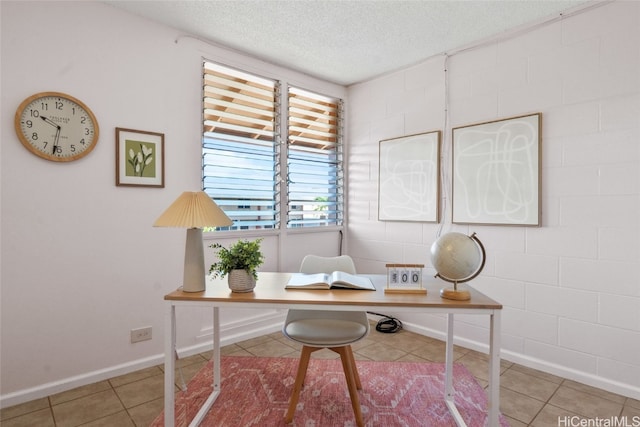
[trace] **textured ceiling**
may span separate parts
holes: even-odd
[[[315,0],[281,1],[276,0],[194,1],[123,1],[105,0],[106,3],[178,29],[186,34],[243,52],[267,61],[342,85],[357,83],[419,62],[430,57],[461,48],[474,42],[558,17],[563,12],[576,9],[593,2],[582,0],[505,0],[498,1],[470,0],[359,1]]]

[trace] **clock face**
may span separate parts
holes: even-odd
[[[59,92],[43,92],[32,96],[23,101],[15,113],[15,128],[18,136],[23,145],[34,154],[51,161],[66,162],[79,159],[91,152],[97,143],[99,134],[99,128],[96,118],[87,106],[74,97]]]

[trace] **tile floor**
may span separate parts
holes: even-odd
[[[163,366],[157,366],[1,410],[0,423],[1,427],[70,427],[79,426],[104,427],[147,426],[163,410]],[[587,420],[626,416],[629,423],[640,419],[640,401],[611,393],[508,362],[503,361],[501,368],[501,397],[500,408],[513,427],[555,427],[572,425],[586,425]],[[444,342],[405,331],[394,334],[383,334],[372,329],[370,337],[354,345],[357,359],[444,362]],[[222,355],[239,355],[251,357],[299,357],[299,348],[278,332],[223,347]],[[454,357],[457,363],[463,363],[485,387],[488,383],[488,359],[486,355],[456,346],[454,350]],[[179,363],[186,383],[207,361],[211,354],[204,353],[183,359]],[[334,353],[325,350],[314,353],[314,357],[337,357]],[[175,376],[180,382],[180,372]],[[585,424],[577,423],[581,419]]]

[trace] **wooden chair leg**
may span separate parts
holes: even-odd
[[[357,367],[351,346],[347,346],[346,348],[349,356],[351,365],[353,368],[354,377],[356,385],[358,390],[362,390],[362,386],[359,375]]]
[[[301,354],[297,373],[287,413],[286,412],[285,420],[288,424],[292,422],[296,407],[299,399],[299,395],[302,387],[310,359],[311,354],[315,349],[307,346],[303,346]]]
[[[353,356],[350,346],[338,347],[333,351],[339,352],[342,363],[346,379],[351,402],[355,417],[357,426],[362,427],[364,426],[362,413],[357,390],[356,379],[357,375]]]

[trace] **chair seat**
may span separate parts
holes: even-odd
[[[328,346],[330,347],[347,345],[355,342],[366,336],[368,330],[363,324],[350,321],[335,319],[298,319],[287,324],[284,330],[285,334],[290,338],[303,344],[310,346],[323,347]]]

